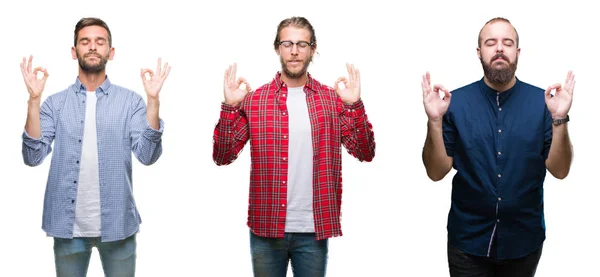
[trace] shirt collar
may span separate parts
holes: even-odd
[[[482,92],[489,96],[491,96],[496,97],[498,92],[486,84],[483,77],[482,77],[479,82],[479,86]],[[516,76],[516,81],[514,85],[509,89],[499,94],[499,98],[505,99],[507,98],[516,91],[517,91],[521,83],[521,82]]]
[[[106,95],[110,94],[109,93],[109,89],[111,85],[111,83],[107,75],[106,78],[104,82],[96,89],[96,92],[100,92],[105,94]],[[73,87],[74,88],[76,93],[79,93],[83,91],[87,91],[87,89],[84,84],[80,81],[79,77],[77,77]]]
[[[308,81],[304,84],[304,87],[309,89],[309,90],[313,92],[317,92],[317,81],[313,78],[312,78],[311,74],[307,72]],[[273,81],[273,82],[276,87],[275,93],[279,93],[282,87],[286,86],[287,88],[287,84],[285,84],[281,78],[281,74],[282,75],[280,71],[278,71]]]

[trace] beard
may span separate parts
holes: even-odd
[[[108,52],[107,54],[103,56],[97,52],[93,51],[91,51],[81,56],[79,52],[78,51],[77,56],[79,65],[82,71],[83,71],[87,73],[96,73],[100,72],[104,70],[108,61]],[[90,63],[85,59],[90,56],[95,56],[100,59],[96,64]]]
[[[515,57],[515,61],[511,62],[506,56],[500,53],[492,57],[489,64],[484,61],[483,58],[480,58],[484,73],[485,77],[490,81],[494,83],[501,84],[506,84],[510,82],[515,75],[517,67],[518,61],[518,57]],[[491,65],[497,58],[503,58],[509,64],[500,68]]]
[[[280,61],[282,68],[283,73],[288,77],[292,79],[294,79],[302,77],[307,71],[307,69],[309,65],[312,60],[312,56],[310,56],[306,59],[301,61],[302,63],[302,67],[299,71],[295,72],[293,72],[288,68],[287,64],[284,60],[280,55]],[[299,61],[295,59],[294,59],[294,61]]]

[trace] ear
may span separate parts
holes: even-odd
[[[278,47],[277,49],[275,49],[276,54],[279,56],[280,56],[280,51]]]
[[[113,47],[111,47],[109,51],[108,59],[110,60],[114,60],[113,59],[115,52],[115,48]]]
[[[520,52],[521,48],[517,48],[517,59],[520,55]]]
[[[480,60],[481,58],[481,50],[479,47],[475,50],[477,50],[477,55]]]
[[[77,60],[77,54],[76,49],[73,45],[71,49],[72,57],[73,60]]]

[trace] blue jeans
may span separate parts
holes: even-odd
[[[106,277],[131,277],[135,275],[136,249],[135,234],[123,240],[110,242],[101,242],[100,237],[88,238],[78,238],[68,239],[54,238],[54,253],[55,257],[56,273],[58,277],[85,277],[87,273],[90,258],[93,246],[97,247],[104,272]]]
[[[325,276],[328,256],[328,239],[319,240],[317,241],[314,233],[285,233],[284,238],[271,238],[261,237],[256,235],[250,231],[250,244],[254,277],[285,277],[287,272],[287,267],[290,260],[294,276],[299,277],[318,277]]]

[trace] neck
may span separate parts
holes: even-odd
[[[281,78],[284,83],[289,87],[300,87],[305,85],[308,81],[308,76],[306,72],[301,75],[302,76],[295,77],[291,77],[286,74],[285,71],[282,71]]]
[[[510,89],[515,85],[516,81],[516,77],[514,75],[508,83],[504,84],[497,83],[490,81],[485,75],[484,77],[484,82],[490,87],[496,91],[500,93],[501,93]]]
[[[91,73],[83,71],[80,67],[79,71],[79,75],[78,76],[81,83],[85,86],[88,91],[95,91],[106,79],[106,77],[105,70],[100,70],[102,71]]]

